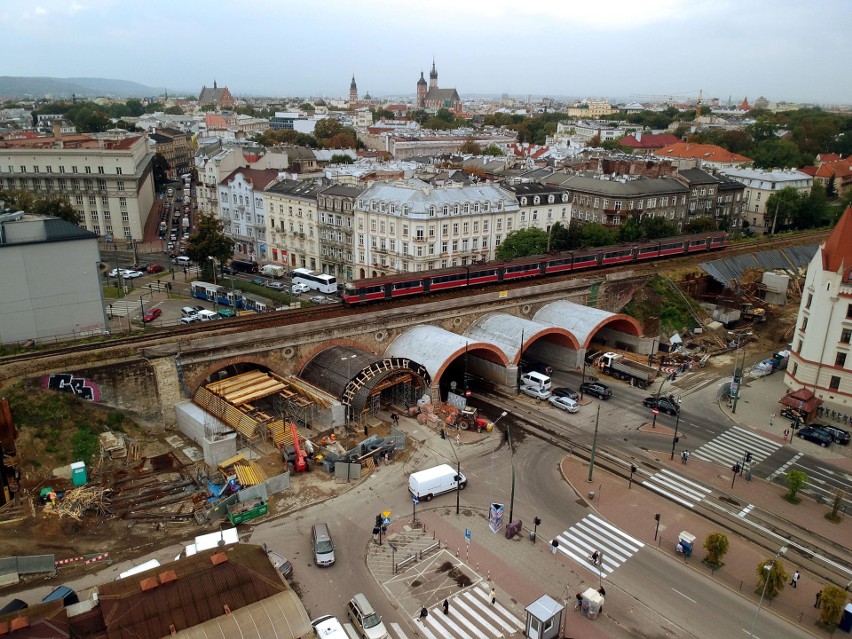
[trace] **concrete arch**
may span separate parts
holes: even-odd
[[[534,321],[562,328],[571,332],[576,338],[583,351],[589,346],[593,337],[604,328],[635,338],[640,338],[642,334],[642,327],[636,319],[624,314],[610,312],[585,306],[568,301],[557,301],[548,304],[541,308],[533,317]]]
[[[565,347],[569,347],[576,351],[580,348],[578,340],[570,331],[558,326],[544,324],[505,313],[492,313],[482,317],[476,321],[465,331],[464,336],[473,341],[492,343],[506,354],[509,363],[517,365],[526,346],[547,337]]]

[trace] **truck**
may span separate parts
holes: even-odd
[[[260,270],[261,274],[267,277],[272,277],[276,279],[281,279],[286,273],[286,269],[283,265],[271,264],[265,264]]]
[[[420,500],[429,501],[435,496],[445,493],[464,489],[466,485],[466,477],[447,464],[443,464],[435,467],[413,473],[409,476],[409,490],[413,497]]]
[[[227,511],[228,517],[232,524],[236,525],[263,515],[267,514],[268,510],[268,505],[260,497],[256,497],[243,502],[228,506]]]
[[[657,375],[657,370],[647,365],[632,361],[626,358],[621,354],[613,352],[607,352],[600,356],[598,363],[600,369],[606,374],[624,381],[632,380],[634,383],[644,390],[654,380]]]

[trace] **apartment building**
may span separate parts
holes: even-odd
[[[281,179],[267,186],[265,193],[268,209],[267,217],[269,245],[268,259],[285,264],[291,268],[307,268],[315,271],[320,269],[320,249],[318,219],[318,195],[327,185],[320,181]]]
[[[813,183],[813,178],[805,173],[794,169],[776,169],[772,170],[754,169],[727,168],[720,170],[720,173],[741,183],[745,186],[743,208],[743,217],[753,231],[759,234],[771,233],[774,225],[785,224],[786,220],[774,220],[774,211],[767,211],[766,204],[771,195],[786,188],[792,188],[804,195],[808,195]]]
[[[550,186],[534,182],[507,186],[507,190],[515,194],[519,208],[517,229],[538,228],[549,233],[553,225],[558,222],[567,227],[570,222],[572,206],[569,191],[560,187]]]
[[[185,132],[173,128],[160,127],[152,130],[149,135],[153,147],[153,151],[162,155],[169,164],[169,178],[178,179],[183,174],[187,173],[192,167],[192,153],[190,141],[191,135]]]
[[[828,239],[820,246],[809,265],[802,292],[802,297],[794,335],[792,353],[785,373],[784,382],[793,391],[803,388],[810,390],[829,408],[848,413],[852,407],[852,208],[848,208],[843,214]]]
[[[0,185],[5,189],[27,191],[38,197],[63,197],[80,213],[83,227],[97,235],[128,239],[143,239],[145,225],[155,199],[152,165],[153,154],[146,136],[122,134],[62,134],[57,127],[54,135],[12,140],[0,140]]]
[[[334,275],[340,281],[353,280],[354,244],[354,204],[366,187],[362,186],[335,184],[320,191],[318,195],[318,218],[320,269],[323,273]]]
[[[240,168],[235,170],[219,183],[219,215],[223,222],[225,233],[235,240],[234,253],[245,256],[253,260],[265,260],[268,253],[267,249],[265,188],[278,177],[279,172],[274,169],[260,169]]]
[[[494,250],[509,233],[520,228],[520,207],[513,193],[496,185],[450,186],[434,188],[419,179],[373,184],[356,199],[354,208],[355,232],[354,276],[358,279],[400,272],[412,272],[468,264],[476,260],[494,260]]]

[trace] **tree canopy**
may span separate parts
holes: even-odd
[[[498,259],[512,259],[532,255],[537,255],[545,253],[547,249],[548,235],[544,230],[536,228],[528,228],[512,232],[507,236],[496,250],[494,255]]]
[[[23,211],[30,214],[56,217],[80,226],[82,220],[79,214],[66,199],[59,197],[37,197],[32,192],[16,190],[5,190],[0,192],[0,200],[4,200],[6,208]]]
[[[189,238],[187,242],[186,253],[196,264],[204,265],[208,263],[211,256],[220,264],[225,264],[232,256],[235,243],[233,239],[224,234],[224,222],[211,212],[201,212],[197,224],[197,229]]]

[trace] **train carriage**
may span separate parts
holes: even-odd
[[[212,302],[216,301],[223,287],[213,284],[201,281],[193,281],[190,285],[190,291],[192,296],[196,298]]]

